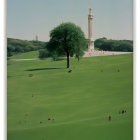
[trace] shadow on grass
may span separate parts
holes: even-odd
[[[64,68],[39,68],[35,69],[28,69],[23,71],[37,71],[44,70],[48,70],[61,69],[66,69]]]

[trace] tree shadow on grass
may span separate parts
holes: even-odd
[[[45,70],[49,70],[62,69],[66,69],[64,68],[39,68],[35,69],[28,69],[23,71],[36,71]]]

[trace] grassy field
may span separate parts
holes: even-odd
[[[7,82],[8,90],[7,96],[8,110],[8,115],[7,119],[8,123],[8,140],[132,140],[133,136],[133,85],[133,64],[133,54],[125,54],[127,55],[105,56],[86,58],[81,59],[79,62],[75,59],[71,58],[70,61],[72,72],[68,74],[68,69],[66,69],[66,60],[56,61],[52,61],[52,59],[29,61],[18,61],[8,60],[8,78]],[[31,52],[16,56],[12,56],[15,58],[34,58],[37,56],[37,52]],[[126,114],[119,114],[118,112],[124,109],[126,110]],[[112,118],[111,121],[107,119],[110,114]],[[55,120],[48,120],[49,117]]]
[[[37,51],[30,51],[32,52],[20,53],[16,55],[11,56],[10,58],[13,59],[25,59],[38,58],[39,54],[39,52]]]

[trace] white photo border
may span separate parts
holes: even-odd
[[[7,85],[6,87],[7,83],[7,64],[6,60],[7,62],[6,52],[7,48],[6,41],[6,0],[0,0],[0,140],[6,140],[7,138]]]
[[[6,0],[0,0],[0,140],[6,140],[7,138],[7,56],[6,52],[7,48],[6,39]],[[133,67],[134,79],[133,83],[134,87],[133,97],[133,106],[134,104],[133,111],[134,112],[133,115],[134,115],[133,119],[134,125],[133,130],[134,140],[140,140],[140,132],[139,134],[140,128],[140,101],[139,103],[140,99],[140,0],[133,0],[133,30],[134,52]]]
[[[133,100],[133,106],[134,104],[133,111],[134,113],[133,114],[134,118],[133,116],[133,130],[134,140],[140,140],[140,131],[139,133],[140,129],[140,101],[139,103],[140,99],[140,0],[134,0],[133,11],[133,21],[134,25],[133,26],[134,34],[133,38],[134,36],[134,52],[133,67],[134,79],[133,83],[134,87],[133,85],[134,90],[133,95],[134,99]]]

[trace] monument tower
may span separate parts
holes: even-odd
[[[89,11],[88,20],[88,39],[90,40],[89,49],[92,50],[90,49],[94,50],[94,46],[93,33],[93,17],[92,10],[90,7]]]

